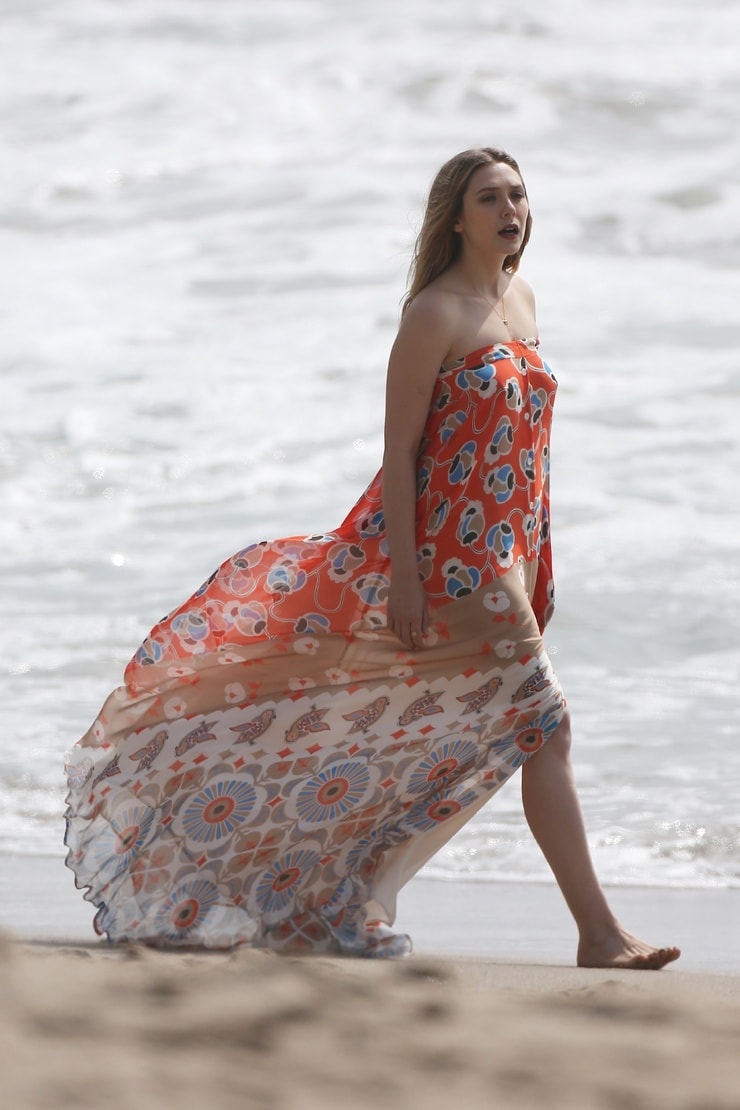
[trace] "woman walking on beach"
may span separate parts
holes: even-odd
[[[579,964],[657,969],[679,956],[678,948],[654,948],[628,935],[613,917],[593,870],[569,761],[570,726],[561,691],[541,639],[553,605],[549,526],[549,435],[556,384],[538,349],[533,295],[516,271],[532,227],[527,195],[517,163],[506,152],[485,148],[463,152],[443,166],[433,184],[414,258],[410,288],[388,368],[385,453],[381,470],[336,532],[251,544],[230,559],[186,602],[154,627],[90,730],[69,756],[68,863],[98,909],[95,928],[112,939],[219,948],[246,943],[281,950],[395,956],[410,952],[410,939],[391,933],[399,888],[521,767],[524,811],[579,928]]]

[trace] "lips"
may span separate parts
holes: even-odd
[[[519,233],[518,225],[514,224],[505,226],[499,233],[499,236],[509,240],[514,240],[518,237]]]

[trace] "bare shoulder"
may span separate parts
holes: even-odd
[[[535,295],[532,286],[522,277],[518,273],[514,273],[511,278],[510,289],[524,303],[534,311],[535,307]]]
[[[396,360],[400,358],[411,361],[420,368],[422,373],[435,374],[447,356],[459,317],[459,299],[436,283],[432,283],[421,291],[410,304],[403,316],[393,350]]]
[[[404,313],[389,358],[386,391],[385,441],[387,455],[394,456],[398,452],[415,457],[427,418],[436,380],[449,351],[456,324],[456,299],[444,290],[440,284],[432,283],[417,294]]]
[[[409,306],[404,316],[404,322],[409,321],[413,327],[430,328],[440,334],[453,331],[459,314],[459,298],[439,281],[435,281],[420,291]]]

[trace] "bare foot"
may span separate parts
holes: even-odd
[[[678,947],[669,947],[657,948],[641,941],[624,930],[618,924],[612,929],[605,930],[600,934],[580,939],[577,956],[577,963],[579,967],[648,970],[658,970],[679,958],[681,952]]]

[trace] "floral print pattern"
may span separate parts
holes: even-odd
[[[157,625],[126,668],[125,683],[110,695],[92,727],[68,756],[67,862],[97,910],[96,928],[111,939],[220,948],[246,943],[281,950],[390,955],[408,952],[408,941],[390,934],[397,888],[551,736],[563,715],[563,697],[541,640],[553,598],[549,530],[549,436],[555,382],[534,341],[515,341],[476,351],[439,373],[417,463],[417,561],[430,603],[431,625],[420,651],[407,651],[385,626],[390,570],[381,498],[382,475],[378,474],[336,532],[250,544],[228,560],[185,602]]]

